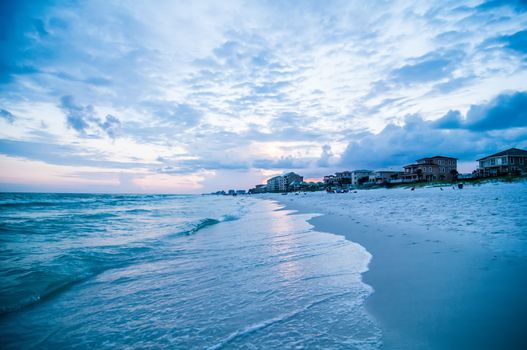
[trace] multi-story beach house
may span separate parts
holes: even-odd
[[[351,172],[351,185],[356,186],[360,184],[365,178],[367,182],[367,180],[372,173],[372,171],[370,170],[355,170]]]
[[[273,177],[267,180],[267,192],[281,192],[288,191],[291,184],[294,183],[299,183],[303,182],[303,176],[297,174],[293,172],[290,172],[285,174]]]
[[[404,175],[404,171],[386,170],[377,170],[369,175],[369,182],[372,183],[380,184],[385,183],[389,183],[393,181],[398,180]]]
[[[286,190],[286,185],[284,177],[279,175],[271,178],[267,180],[267,192],[281,192]]]
[[[350,171],[344,171],[342,172],[336,172],[335,175],[335,180],[336,180],[338,184],[342,185],[351,184],[352,182],[352,172]]]
[[[438,156],[418,159],[415,164],[412,164],[404,166],[404,174],[401,176],[407,181],[416,181],[420,180],[433,181],[451,181],[457,174],[457,159],[452,157]]]
[[[263,193],[267,192],[267,185],[263,184],[258,184],[253,188],[248,191],[251,194]]]
[[[335,175],[327,175],[323,177],[323,182],[325,186],[333,186],[338,184],[337,181],[337,179]]]
[[[282,175],[285,181],[286,185],[286,187],[290,185],[291,183],[296,182],[303,182],[303,176],[297,174],[293,172],[289,172],[283,175]]]
[[[479,164],[478,173],[479,176],[495,176],[509,174],[518,174],[527,173],[527,151],[516,148],[510,148],[510,149],[478,159]]]
[[[324,185],[329,186],[341,186],[346,187],[350,185],[356,186],[359,185],[360,180],[368,177],[373,171],[367,170],[355,170],[353,171],[344,171],[335,173],[335,175],[330,175],[324,176],[323,181],[324,181]]]

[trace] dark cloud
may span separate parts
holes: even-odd
[[[478,131],[504,129],[515,127],[523,127],[527,126],[527,92],[517,92],[512,94],[505,94],[497,97],[488,104],[471,107],[467,114],[466,123],[466,128]]]
[[[507,48],[519,52],[523,54],[527,54],[527,30],[523,30],[510,35],[503,36],[499,38],[499,41],[503,42]]]
[[[12,123],[15,121],[15,118],[13,114],[7,110],[3,109],[0,109],[0,118],[2,118],[6,120],[7,122]]]
[[[487,104],[475,105],[471,106],[464,119],[458,111],[450,111],[443,117],[438,120],[434,123],[437,127],[447,129],[459,129],[461,128],[474,131],[500,130],[517,127],[527,127],[527,92],[517,92],[510,94],[503,94],[498,96]]]
[[[16,1],[8,1],[0,1],[0,12],[1,16],[0,27],[0,62],[0,84],[11,82],[14,76],[19,75],[30,74],[40,72],[30,60],[30,59],[37,49],[32,44],[35,36],[44,37],[47,33],[43,21],[39,17],[52,6],[52,1],[45,0],[36,2],[24,0]]]
[[[107,115],[104,122],[100,123],[99,125],[111,138],[115,138],[117,134],[120,130],[121,128],[121,124],[120,120],[116,117],[111,115]]]
[[[357,167],[369,167],[373,168],[403,165],[421,157],[442,154],[457,157],[463,160],[473,160],[482,155],[494,152],[500,149],[516,146],[523,147],[527,146],[527,92],[517,92],[512,94],[504,94],[497,97],[488,103],[472,106],[464,118],[459,111],[450,111],[443,117],[435,121],[426,121],[417,115],[407,116],[403,126],[389,124],[378,134],[369,133],[360,135],[351,135],[355,140],[350,142],[341,158],[342,165]]]
[[[453,156],[465,161],[472,161],[483,155],[514,146],[527,146],[527,133],[523,132],[518,135],[495,135],[491,133],[478,133],[463,129],[446,130],[437,128],[433,122],[427,122],[417,116],[407,117],[405,126],[390,124],[378,134],[369,134],[349,143],[341,158],[341,165],[350,168],[378,168],[400,166],[411,163],[422,157],[440,155]]]
[[[463,123],[463,119],[460,112],[456,111],[450,110],[447,114],[438,120],[433,123],[434,126],[439,129],[457,129],[461,127]]]
[[[66,115],[66,119],[67,125],[77,131],[80,135],[85,135],[91,123],[95,121],[94,111],[93,106],[89,105],[85,107],[75,103],[73,96],[67,95],[69,96],[63,96],[60,101],[60,106]]]
[[[502,7],[509,7],[513,9],[517,12],[523,12],[527,11],[527,2],[524,0],[488,0],[490,1],[485,1],[476,7],[478,10],[482,10],[487,11]]]
[[[115,138],[121,128],[121,121],[116,117],[108,114],[103,121],[98,117],[97,117],[93,106],[91,105],[84,106],[77,104],[72,96],[68,95],[61,98],[60,106],[66,115],[66,119],[67,125],[77,131],[82,136],[98,137],[100,131],[105,132],[110,138]]]

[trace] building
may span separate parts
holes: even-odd
[[[392,182],[392,181],[400,179],[404,174],[404,172],[402,171],[388,170],[377,170],[369,175],[369,182],[379,184]]]
[[[294,183],[299,183],[303,182],[303,176],[297,174],[293,172],[291,172],[278,176],[276,176],[268,180],[267,181],[267,192],[282,192],[290,190],[290,185]]]
[[[303,176],[297,174],[293,172],[290,172],[283,175],[281,176],[283,177],[287,188],[291,183],[296,182],[303,182]]]
[[[341,172],[336,172],[335,175],[335,179],[338,184],[341,185],[351,184],[352,182],[352,172],[348,171],[345,171]]]
[[[283,176],[276,176],[267,180],[267,192],[281,192],[286,190],[286,185],[285,180]]]
[[[325,186],[333,186],[338,185],[337,179],[335,175],[328,175],[323,177],[323,182]]]
[[[457,160],[456,158],[441,156],[435,156],[428,158],[421,158],[414,164],[404,166],[404,170],[403,179],[407,181],[416,181],[420,180],[433,181],[452,181],[457,174]]]
[[[363,181],[367,181],[372,172],[371,170],[355,170],[351,172],[351,185],[356,186],[360,185]]]
[[[239,195],[244,195],[246,194],[246,190],[236,190],[236,194]]]
[[[232,196],[236,195],[236,191],[231,189],[232,190],[228,190],[227,194],[230,195],[234,195]]]
[[[253,188],[248,191],[250,194],[254,194],[263,193],[267,192],[267,185],[262,184],[258,184],[260,185],[257,185]]]
[[[510,149],[487,156],[478,160],[479,164],[478,173],[479,176],[496,176],[508,174],[521,174],[527,173],[527,151],[516,148],[510,148]]]

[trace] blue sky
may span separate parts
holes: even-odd
[[[5,1],[1,2],[0,45],[0,190],[194,193],[237,187],[246,188],[284,170],[294,170],[312,179],[342,169],[399,167],[423,156],[441,154],[459,157],[462,171],[472,170],[476,158],[509,147],[527,147],[527,5],[522,1],[239,1]]]

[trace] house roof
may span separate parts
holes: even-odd
[[[289,172],[282,175],[283,176],[291,176],[289,175],[298,176],[302,176],[293,172]]]
[[[478,160],[478,161],[483,160],[494,157],[504,156],[508,155],[509,156],[527,156],[527,151],[525,150],[520,149],[516,148],[511,148],[479,159]]]
[[[404,171],[401,170],[394,170],[386,169],[382,169],[380,170],[376,170],[375,173],[399,173]]]
[[[444,156],[437,155],[437,156],[430,157],[426,157],[416,160],[419,161],[429,159],[435,159],[439,158],[450,159],[456,159],[457,161],[457,158]]]

